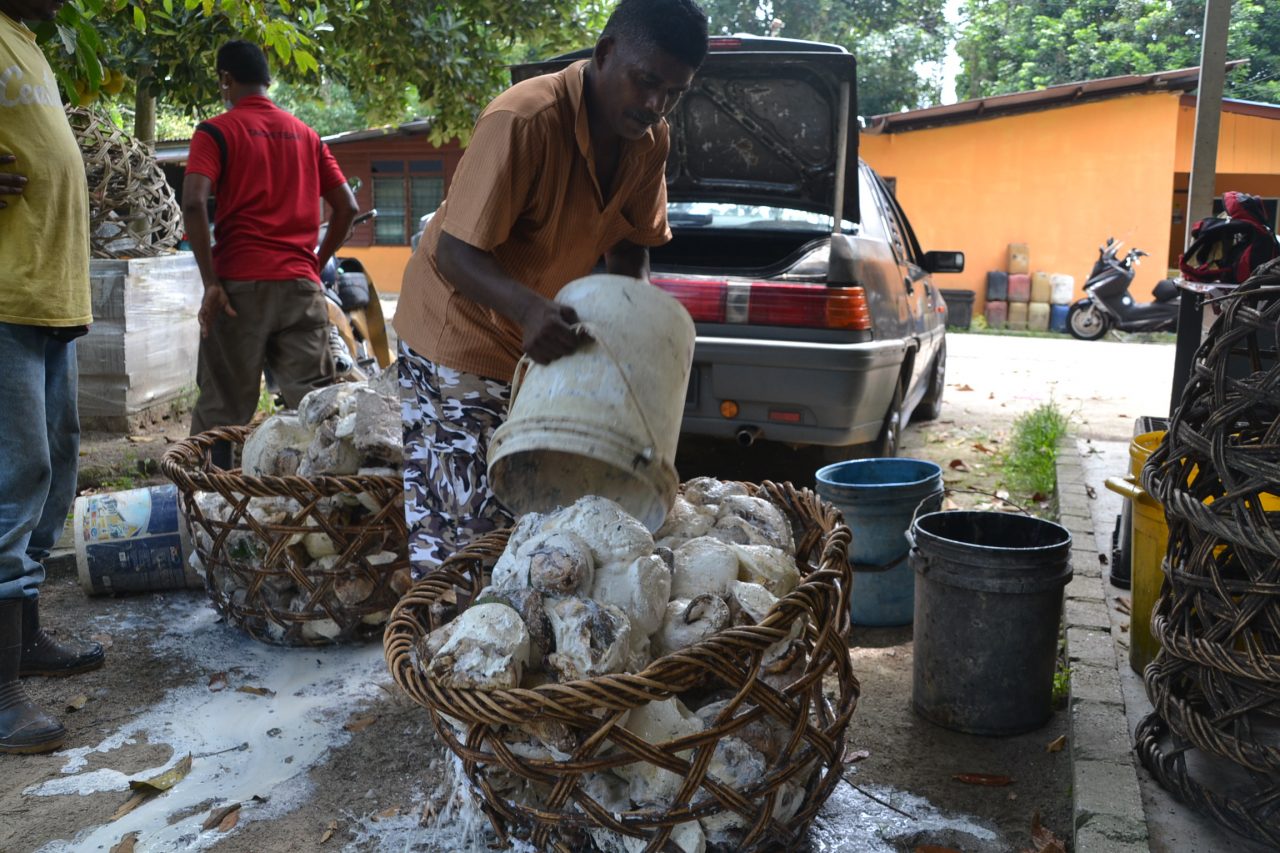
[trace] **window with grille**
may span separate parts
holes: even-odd
[[[437,210],[444,196],[443,160],[412,160],[408,161],[372,161],[373,202],[378,214],[374,224],[374,243],[378,245],[408,245],[421,217]]]

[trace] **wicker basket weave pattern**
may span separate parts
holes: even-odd
[[[477,539],[412,588],[395,608],[384,639],[385,658],[396,682],[429,712],[437,732],[457,756],[493,827],[505,844],[511,834],[529,840],[539,849],[565,851],[589,849],[587,830],[602,828],[647,841],[647,851],[663,850],[676,824],[729,812],[741,817],[737,849],[745,851],[796,849],[803,844],[807,827],[842,776],[845,733],[860,694],[848,653],[849,532],[836,510],[806,490],[766,482],[753,490],[788,512],[795,530],[802,582],[757,625],[727,629],[702,642],[656,660],[643,670],[527,689],[475,691],[442,688],[426,675],[420,647],[427,634],[455,615],[454,601],[465,603],[478,595],[506,544],[508,530]],[[718,689],[727,703],[705,730],[669,742],[649,743],[623,728],[627,712],[644,704],[701,691],[704,696]],[[589,795],[581,783],[583,774],[640,763],[669,770],[683,780],[671,802],[616,813]],[[786,730],[785,744],[754,784],[738,789],[707,774],[718,745],[760,723]],[[566,760],[525,758],[508,743],[516,727],[558,724],[575,733],[578,745]],[[799,619],[806,659],[781,663],[797,666],[797,677],[780,690],[766,683],[762,659],[765,649],[789,635]],[[773,819],[775,805],[791,786],[803,786],[803,800],[786,823]],[[536,791],[536,804],[503,795],[514,786]],[[445,715],[466,725],[466,739],[458,737]]]
[[[1225,310],[1196,355],[1195,369],[1163,444],[1152,454],[1142,474],[1145,487],[1165,507],[1170,532],[1164,567],[1166,579],[1151,622],[1162,649],[1143,675],[1155,711],[1140,723],[1136,735],[1138,755],[1157,779],[1180,798],[1237,832],[1280,847],[1280,741],[1275,724],[1280,716],[1280,511],[1263,503],[1280,494],[1280,363],[1275,350],[1280,337],[1280,264],[1265,265],[1248,283],[1221,301]]]
[[[179,487],[181,506],[198,556],[205,568],[207,589],[218,612],[259,640],[286,645],[315,645],[381,635],[383,618],[399,599],[391,585],[392,574],[408,565],[402,481],[390,476],[256,477],[205,467],[206,451],[219,439],[240,445],[252,430],[248,427],[221,427],[180,442],[163,455],[160,469]],[[297,537],[318,532],[329,536],[338,555],[331,568],[319,569],[298,553]],[[250,513],[252,498],[290,498],[297,509],[277,521],[265,523]],[[208,517],[195,497],[201,492],[221,494],[231,509],[225,518]],[[255,545],[251,555],[232,555],[228,543],[248,533]],[[357,494],[377,509],[351,518],[350,497]],[[303,626],[331,620],[326,637],[304,636]],[[395,562],[373,565],[367,556],[380,551],[396,552]],[[280,589],[297,589],[290,607],[271,593]],[[354,585],[360,589],[359,601],[341,594]]]

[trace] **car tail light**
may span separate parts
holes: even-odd
[[[673,296],[683,304],[696,322],[731,323],[866,331],[873,328],[863,287],[831,287],[821,284],[770,282],[730,282],[716,279],[655,277],[653,283]],[[735,310],[731,314],[726,310],[731,287],[735,295]]]
[[[721,50],[732,49],[737,49],[741,47],[742,43],[741,38],[727,37],[712,37],[708,39],[708,45],[710,49],[717,49]]]

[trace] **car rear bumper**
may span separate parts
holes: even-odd
[[[698,337],[682,429],[685,434],[731,439],[744,429],[758,430],[755,437],[796,444],[847,445],[874,441],[879,433],[908,349],[902,340],[840,344],[730,338]],[[732,418],[723,417],[720,406],[728,400],[738,405],[738,414]]]

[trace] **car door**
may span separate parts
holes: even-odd
[[[929,275],[921,265],[922,254],[909,223],[893,195],[880,177],[872,169],[871,174],[877,201],[882,210],[890,242],[898,267],[901,295],[905,305],[911,336],[917,343],[917,352],[913,362],[911,382],[906,395],[908,403],[912,404],[922,391],[924,378],[928,373],[941,333],[941,325],[935,317],[936,295]]]

